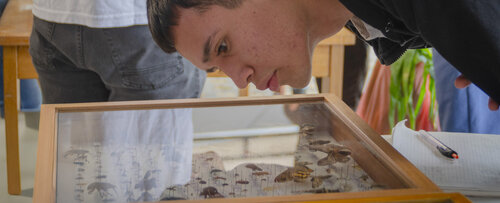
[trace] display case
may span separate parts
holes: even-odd
[[[338,98],[330,94],[318,95],[284,96],[217,99],[195,99],[42,105],[34,191],[34,201],[39,202],[135,202],[173,200],[226,201],[310,201],[314,200],[399,197],[441,193],[440,189],[394,149]]]

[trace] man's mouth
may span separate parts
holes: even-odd
[[[277,75],[277,71],[274,71],[273,75],[271,77],[267,83],[267,85],[266,89],[268,88],[273,91],[279,91],[279,87],[280,87]]]

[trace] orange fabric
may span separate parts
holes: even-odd
[[[366,121],[376,131],[381,134],[391,134],[391,128],[388,122],[389,97],[390,73],[390,67],[381,64],[377,61],[376,65],[372,71],[371,77],[365,91],[363,93],[357,108],[356,113]]]
[[[381,134],[390,134],[393,126],[389,126],[388,116],[390,96],[389,91],[391,75],[391,71],[390,66],[382,65],[377,61],[365,90],[362,95],[356,111],[357,114],[362,118],[377,132]],[[437,129],[434,129],[432,121],[429,118],[429,110],[431,106],[430,92],[426,91],[421,110],[417,117],[416,126],[416,130],[422,129],[427,130],[439,130],[439,125],[437,125]],[[422,76],[424,63],[418,63],[416,66],[415,92],[416,92],[414,99],[415,103],[418,99],[418,94],[423,80]],[[429,84],[427,81],[426,87],[428,90]],[[395,121],[396,124],[399,121]]]

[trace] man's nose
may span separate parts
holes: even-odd
[[[234,68],[228,67],[226,71],[225,69],[224,71],[233,81],[236,85],[237,87],[241,89],[247,87],[247,86],[249,83],[253,74],[254,74],[254,69],[250,67],[246,66],[238,68]]]

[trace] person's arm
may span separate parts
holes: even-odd
[[[454,84],[455,86],[456,87],[460,89],[464,88],[470,85],[471,83],[471,81],[467,79],[464,75],[459,75],[461,76],[457,77]],[[499,109],[499,103],[498,103],[490,97],[488,103],[488,108],[493,111],[495,111]]]

